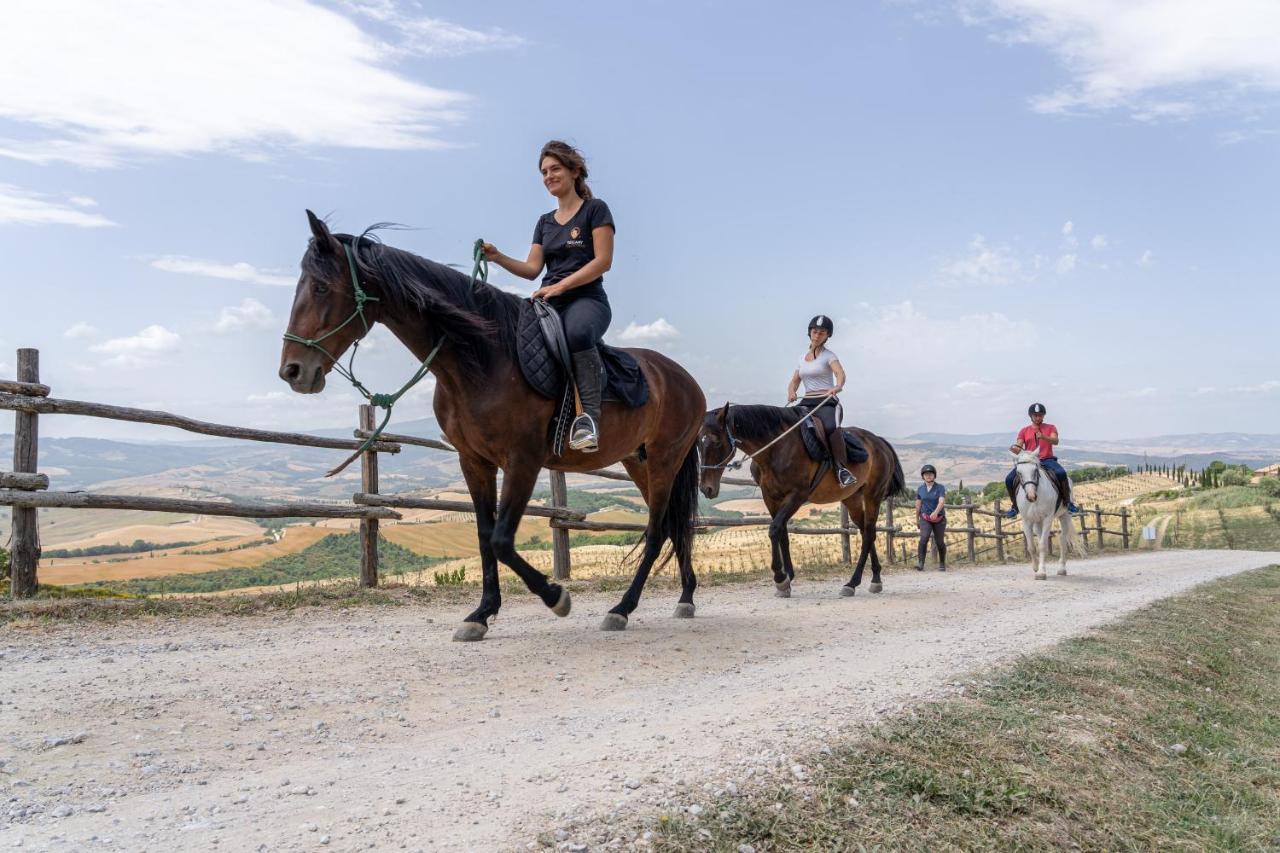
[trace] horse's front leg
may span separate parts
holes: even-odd
[[[1046,579],[1045,564],[1047,558],[1049,545],[1049,540],[1052,529],[1051,523],[1045,523],[1040,526],[1038,541],[1035,579],[1040,580]]]
[[[546,575],[534,568],[518,554],[515,543],[517,530],[541,470],[541,459],[532,453],[523,460],[510,462],[504,470],[503,486],[495,524],[491,537],[492,547],[498,561],[512,569],[525,583],[529,590],[539,597],[557,616],[568,616],[571,605],[569,592],[560,585],[549,581]]]
[[[453,635],[454,641],[478,641],[484,637],[488,629],[488,619],[496,617],[501,606],[501,596],[496,557],[491,541],[494,528],[497,501],[496,476],[496,467],[484,461],[464,456],[460,458],[460,465],[473,502],[481,561],[483,590],[479,607],[464,619]]]
[[[790,493],[782,500],[773,516],[769,528],[769,537],[777,555],[781,562],[781,568],[784,573],[780,579],[778,570],[775,566],[774,577],[777,597],[789,598],[795,575],[789,549],[789,534],[787,528],[789,521],[805,502],[807,496],[803,493]]]

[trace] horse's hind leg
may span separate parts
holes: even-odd
[[[693,618],[695,614],[695,607],[693,599],[697,586],[697,580],[692,564],[692,555],[677,556],[682,588],[680,597],[672,618]],[[647,506],[651,506],[647,465],[638,459],[623,459],[623,465],[639,490]]]

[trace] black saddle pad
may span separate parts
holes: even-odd
[[[812,460],[820,462],[829,458],[829,449],[824,440],[820,439],[811,419],[800,431],[806,450]],[[858,438],[847,429],[841,429],[845,439],[847,459],[850,465],[858,464],[868,460],[869,455]]]
[[[553,400],[561,400],[567,378],[558,359],[548,345],[532,303],[526,300],[521,306],[517,332],[517,348],[521,370],[527,382],[540,395]],[[606,401],[618,402],[630,408],[642,407],[648,400],[648,385],[640,366],[633,356],[623,350],[602,344],[598,347],[606,373],[606,384],[603,397]]]

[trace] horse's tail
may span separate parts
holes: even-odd
[[[877,498],[882,502],[890,496],[899,493],[905,486],[905,477],[900,460],[893,446],[886,440],[877,436],[880,442],[888,452],[892,462],[892,474],[884,483]]]
[[[663,522],[665,536],[670,539],[673,549],[671,555],[677,558],[683,565],[691,559],[694,538],[694,525],[698,509],[700,468],[696,441],[690,448],[675,477]]]
[[[1088,549],[1075,529],[1074,520],[1069,513],[1065,513],[1060,516],[1060,524],[1062,531],[1063,544],[1067,553],[1079,557],[1088,557]]]

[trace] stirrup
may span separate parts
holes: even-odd
[[[1014,507],[1006,511],[1002,516],[1006,519],[1013,519],[1017,517],[1018,511],[1016,507]]]
[[[839,467],[837,470],[837,477],[839,484],[843,487],[849,487],[857,484],[857,479],[847,468]]]
[[[576,418],[572,424],[569,445],[570,449],[587,453],[597,452],[598,448],[598,427],[590,415],[583,413]]]

